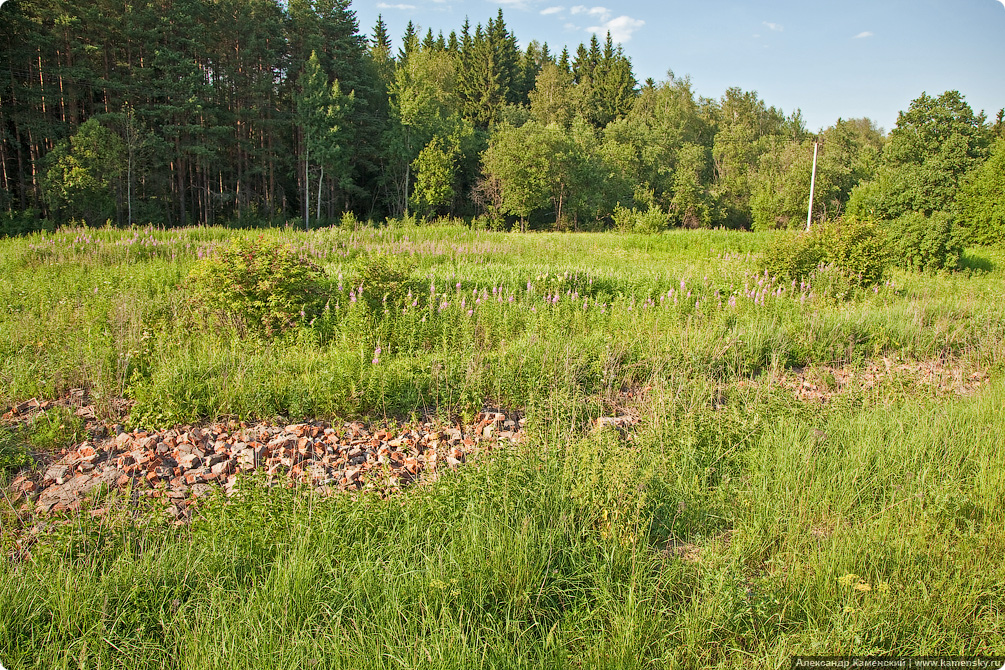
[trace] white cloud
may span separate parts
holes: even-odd
[[[772,31],[780,32],[784,30],[783,26],[781,24],[765,21],[761,22]]]
[[[590,16],[595,17],[601,21],[606,21],[610,19],[611,14],[610,10],[603,6],[588,7],[580,5],[571,8],[571,14],[586,14]]]
[[[875,35],[870,31],[863,31],[853,37],[852,39],[862,39],[872,37]],[[1005,2],[1005,0],[1001,1]]]
[[[594,33],[602,35],[610,32],[613,42],[618,43],[626,43],[630,41],[634,33],[645,25],[645,21],[623,15],[606,21],[602,25],[598,26],[588,27],[587,32]]]
[[[561,6],[552,6],[554,7],[549,7],[542,10],[540,12],[541,15],[550,15],[559,13],[563,12],[565,8]]]
[[[377,8],[381,9],[385,9],[410,10],[414,10],[417,8],[413,5],[405,4],[390,4],[382,2],[377,3]]]

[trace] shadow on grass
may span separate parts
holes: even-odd
[[[975,273],[991,273],[995,268],[994,263],[988,258],[976,255],[971,252],[964,252],[961,256],[960,261],[961,269]]]

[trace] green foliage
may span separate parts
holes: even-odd
[[[960,184],[969,171],[981,164],[987,155],[990,136],[983,114],[976,115],[958,91],[948,91],[936,98],[924,94],[912,102],[908,110],[899,114],[896,127],[891,132],[883,149],[880,167],[875,179],[855,186],[847,211],[858,216],[889,220],[911,211],[927,214],[951,209]]]
[[[622,232],[633,233],[653,234],[665,231],[668,227],[669,219],[666,213],[655,207],[651,207],[645,211],[637,208],[626,208],[619,205],[614,210],[612,215],[616,229]]]
[[[15,236],[43,230],[50,232],[55,231],[55,223],[51,220],[41,219],[39,210],[32,208],[20,212],[14,211],[6,212],[0,211],[0,237]]]
[[[945,212],[937,212],[929,216],[916,212],[910,212],[886,224],[887,234],[891,247],[892,257],[899,266],[910,269],[930,272],[944,270],[953,271],[959,269],[963,250],[953,218]]]
[[[46,157],[47,168],[44,173],[43,188],[47,204],[62,213],[65,218],[81,218],[90,225],[96,225],[116,217],[115,189],[122,174],[124,154],[121,139],[114,133],[100,124],[96,119],[91,119],[81,125],[69,141],[60,142]]]
[[[736,87],[728,89],[712,112],[718,126],[712,145],[712,155],[716,170],[716,179],[711,190],[718,204],[718,222],[732,228],[747,228],[752,224],[750,202],[754,189],[757,167],[761,156],[780,140],[800,142],[806,135],[798,116],[787,119],[779,109],[767,106],[753,91],[745,92]]]
[[[488,191],[494,183],[498,188],[498,207],[500,211],[520,217],[522,229],[531,215],[551,205],[556,225],[561,229],[578,226],[580,222],[590,223],[610,211],[610,181],[593,129],[581,119],[577,119],[568,130],[556,125],[544,126],[533,120],[518,128],[505,125],[498,126],[483,157],[486,180],[483,185],[485,202],[489,203]]]
[[[575,87],[572,74],[551,63],[546,63],[537,77],[534,89],[529,93],[531,118],[543,125],[555,124],[566,128],[571,125],[578,103],[579,89]]]
[[[871,286],[881,281],[890,262],[890,257],[883,230],[875,223],[848,216],[814,226],[811,231],[781,238],[765,251],[762,262],[763,268],[771,275],[798,280],[804,279],[820,266],[832,265],[853,283],[865,286]]]
[[[362,255],[354,261],[351,271],[345,278],[348,283],[348,288],[358,290],[362,287],[362,300],[366,301],[375,312],[390,307],[401,306],[412,284],[410,274],[415,262],[405,257],[377,253]]]
[[[786,235],[779,238],[763,252],[762,265],[769,275],[798,280],[805,279],[820,266],[826,263],[827,255],[823,237],[820,233],[820,226],[811,233],[804,232]]]
[[[262,331],[267,335],[275,335],[315,318],[325,301],[325,293],[322,281],[324,273],[309,261],[300,259],[292,249],[273,240],[262,237],[254,239],[236,237],[227,247],[217,250],[215,254],[197,263],[189,273],[186,284],[198,308],[244,330]]]
[[[317,54],[313,50],[298,80],[300,90],[296,99],[297,119],[303,133],[305,174],[303,182],[305,226],[310,228],[311,206],[311,192],[315,189],[311,176],[312,164],[318,167],[316,212],[320,213],[322,186],[326,170],[330,179],[346,180],[345,141],[345,121],[350,115],[355,101],[354,90],[344,96],[337,79],[329,88],[326,74],[322,70]]]
[[[881,227],[870,221],[848,216],[818,227],[822,229],[823,243],[827,249],[827,262],[833,263],[854,281],[866,286],[873,285],[881,281],[890,262],[885,236]]]
[[[990,245],[1005,243],[1005,138],[996,141],[989,158],[985,163],[969,174],[960,190],[954,210],[960,231],[969,243]]]
[[[14,431],[0,427],[0,485],[5,485],[8,474],[14,472],[31,464],[31,457],[23,443],[17,439]]]
[[[705,148],[695,144],[687,143],[681,147],[677,157],[677,165],[674,173],[673,186],[673,196],[670,206],[673,222],[687,228],[709,227],[712,220],[712,202],[706,184],[708,183],[705,178],[708,162]]]
[[[70,409],[63,407],[55,407],[49,410],[38,413],[25,428],[25,438],[32,446],[41,451],[54,452],[71,446],[85,438],[84,421]]]

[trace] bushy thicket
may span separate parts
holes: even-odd
[[[316,316],[324,305],[325,295],[322,270],[310,262],[300,258],[289,247],[263,237],[255,239],[235,238],[231,244],[196,264],[188,276],[187,285],[197,308],[220,321],[251,331],[261,331],[268,335],[280,333]]]
[[[820,267],[832,266],[849,279],[852,283],[865,286],[880,283],[890,262],[890,258],[884,230],[873,222],[852,217],[844,217],[815,226],[810,231],[782,238],[765,251],[763,265],[770,275],[795,279],[804,279]]]
[[[909,269],[925,271],[959,270],[962,248],[953,218],[945,212],[937,212],[929,216],[916,212],[910,212],[886,224],[892,257],[899,266]]]
[[[961,189],[955,205],[955,212],[962,241],[970,243],[991,245],[1005,243],[1005,139],[999,139],[986,163],[968,175]]]
[[[666,230],[668,226],[668,215],[656,207],[651,207],[647,210],[641,210],[637,208],[627,208],[619,206],[614,209],[612,216],[616,227],[620,232],[635,233],[656,233]]]

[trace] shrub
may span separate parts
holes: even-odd
[[[988,160],[980,167],[970,173],[962,185],[957,198],[955,209],[960,230],[968,243],[991,245],[1005,243],[1005,138],[998,140]]]
[[[244,330],[261,330],[267,335],[273,335],[291,328],[300,322],[314,318],[324,303],[325,292],[322,287],[323,272],[315,265],[298,257],[292,249],[273,241],[260,237],[256,239],[235,239],[230,246],[219,250],[212,256],[198,263],[189,274],[187,283],[197,306]]]
[[[52,220],[41,219],[38,210],[31,207],[23,211],[0,212],[0,237],[21,235],[43,230],[50,232],[54,231],[56,226]]]
[[[819,266],[826,262],[826,251],[823,245],[821,236],[807,233],[802,233],[795,235],[786,235],[780,238],[765,250],[762,262],[763,268],[767,270],[769,275],[797,279],[804,279]]]
[[[904,268],[925,271],[956,270],[960,268],[962,249],[953,220],[947,213],[937,212],[929,216],[915,212],[910,212],[886,224],[889,235],[891,250],[896,263]]]
[[[388,303],[394,305],[402,302],[410,287],[410,273],[413,262],[409,259],[378,254],[357,257],[347,279],[351,289],[363,288],[363,298],[375,312]]]
[[[653,206],[644,211],[634,208],[629,209],[619,205],[614,210],[612,214],[616,228],[622,232],[652,234],[666,230],[668,223],[668,214]]]
[[[872,285],[881,281],[890,260],[883,230],[874,223],[852,217],[844,217],[815,226],[808,232],[782,238],[765,251],[763,266],[771,275],[801,280],[822,265],[831,265],[855,284],[862,285]]]

